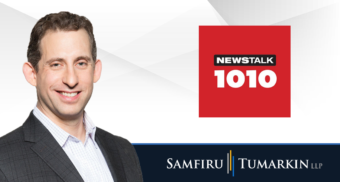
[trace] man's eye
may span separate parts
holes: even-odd
[[[85,62],[81,62],[77,64],[80,66],[86,66],[86,63]]]
[[[51,65],[53,66],[51,67],[57,67],[61,65],[59,63],[55,63]]]

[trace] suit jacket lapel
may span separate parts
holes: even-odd
[[[116,144],[114,140],[109,140],[104,131],[101,129],[97,127],[96,130],[95,139],[103,155],[104,156],[113,178],[115,182],[127,182],[124,169],[119,152],[119,151]]]
[[[42,123],[34,116],[33,112],[31,112],[29,117],[23,125],[24,137],[25,141],[29,142],[33,142],[35,143],[31,148],[34,152],[48,164],[51,168],[53,170],[66,182],[82,182],[84,181],[79,173],[65,152],[57,142],[52,135]]]

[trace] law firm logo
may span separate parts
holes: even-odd
[[[290,117],[291,112],[290,75],[290,26],[200,26],[199,31],[199,117]]]
[[[280,158],[272,157],[268,158],[260,154],[254,158],[245,156],[241,157],[237,155],[238,157],[234,156],[232,150],[228,150],[230,151],[222,158],[212,158],[212,156],[208,158],[192,159],[185,159],[167,158],[167,164],[166,169],[171,170],[184,170],[221,171],[225,175],[231,177],[235,177],[235,174],[241,175],[245,175],[252,174],[252,171],[256,171],[261,170],[262,172],[267,171],[270,173],[271,170],[277,171],[278,170],[319,170],[323,168],[323,163],[319,162],[313,162],[308,158]]]

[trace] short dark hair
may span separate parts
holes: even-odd
[[[93,32],[93,27],[90,21],[86,17],[75,14],[68,12],[61,12],[57,13],[53,13],[49,14],[42,18],[37,22],[32,30],[29,44],[27,53],[28,63],[29,61],[38,73],[38,63],[41,58],[40,44],[43,37],[48,30],[52,30],[55,31],[59,30],[64,31],[76,31],[83,28],[87,31],[90,41],[90,46],[93,61],[95,61],[97,56],[97,51],[96,44]]]

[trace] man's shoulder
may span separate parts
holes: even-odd
[[[23,141],[23,135],[22,126],[19,127],[12,131],[8,133],[1,137],[0,138],[0,148],[2,148],[8,145],[14,144],[18,144],[21,143],[18,141]]]
[[[0,138],[0,161],[8,160],[12,160],[13,159],[23,154],[17,151],[27,151],[32,145],[32,143],[28,142],[24,142],[24,139],[22,125],[14,130],[8,133]],[[11,158],[7,157],[9,156],[13,156]],[[1,167],[1,162],[0,165]]]

